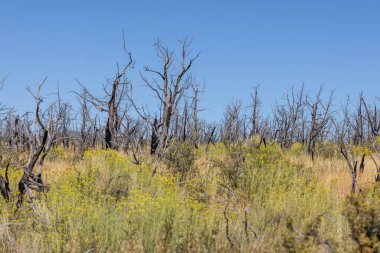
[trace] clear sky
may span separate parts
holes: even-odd
[[[25,89],[26,85],[36,86],[44,77],[48,77],[46,93],[53,91],[58,83],[66,98],[73,99],[69,91],[78,89],[75,78],[87,85],[95,93],[101,93],[101,85],[105,79],[114,75],[116,62],[126,60],[122,48],[122,32],[124,28],[127,46],[133,54],[136,64],[131,77],[140,103],[150,104],[153,94],[140,86],[142,82],[138,75],[143,66],[158,66],[152,44],[158,36],[175,49],[177,40],[187,35],[194,38],[194,49],[202,52],[193,72],[198,80],[206,83],[206,92],[203,100],[204,116],[212,120],[221,119],[224,106],[230,101],[241,98],[247,104],[252,87],[259,84],[264,105],[267,109],[293,85],[299,87],[304,81],[306,89],[313,93],[321,84],[327,89],[337,89],[338,101],[348,95],[357,96],[361,90],[370,99],[380,95],[380,1],[334,1],[328,0],[310,1],[306,0],[298,1],[247,1],[208,1],[204,0],[182,1],[178,0],[124,1],[109,0],[21,1],[0,1],[0,78],[10,74],[0,98],[5,104],[16,107],[21,111],[28,110],[33,102]]]

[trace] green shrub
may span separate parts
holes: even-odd
[[[370,147],[373,148],[375,149],[375,152],[380,152],[380,136],[377,136],[374,142],[374,147]]]
[[[235,189],[241,186],[245,177],[246,169],[246,165],[245,163],[246,155],[243,148],[234,148],[227,151],[226,158],[222,160],[216,161],[216,165],[220,168],[221,177],[223,178],[227,185]]]
[[[194,163],[196,158],[196,154],[194,148],[192,144],[188,142],[183,143],[177,142],[173,142],[170,146],[165,157],[166,164],[171,170],[173,174],[179,174],[183,180],[189,173]]]
[[[305,153],[305,148],[303,144],[299,142],[295,142],[295,144],[294,142],[288,151],[291,155],[299,156]]]
[[[368,253],[375,252],[380,252],[380,192],[379,185],[378,185],[368,190],[357,195],[351,195],[346,202],[344,213],[348,221],[351,233],[351,237],[356,248],[356,252],[364,252]]]
[[[287,228],[288,232],[284,239],[283,246],[286,251],[290,253],[300,252],[306,252],[304,253],[313,252],[337,252],[336,243],[331,239],[325,239],[323,234],[321,234],[321,227],[323,219],[326,219],[320,215],[314,219],[306,225],[305,231],[300,231],[295,227],[292,219],[288,219],[287,224]]]
[[[62,147],[58,146],[54,147],[53,147],[48,154],[47,158],[52,161],[56,161],[56,160],[64,158],[64,149]]]
[[[282,154],[280,149],[275,144],[268,144],[267,147],[256,148],[250,145],[241,145],[227,146],[224,159],[213,161],[220,170],[221,176],[224,181],[228,186],[234,188],[232,189],[242,188],[246,190],[253,181],[257,181],[254,177],[259,176],[258,172],[263,168],[263,172],[268,171],[268,168],[276,167],[278,162],[282,159]]]
[[[326,141],[322,142],[318,142],[316,145],[316,154],[321,157],[326,158],[333,159],[331,158],[337,157],[337,145],[334,143],[329,141]]]

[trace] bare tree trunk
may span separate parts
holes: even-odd
[[[157,149],[159,145],[159,136],[158,138],[159,124],[157,118],[157,116],[154,120],[152,127],[151,140],[151,149],[150,151],[151,155],[157,154],[156,153]]]
[[[252,99],[252,122],[251,137],[255,135],[259,134],[259,109],[261,103],[258,96],[258,87],[257,85],[254,89],[254,93],[251,95]]]
[[[196,85],[192,85],[193,90],[194,94],[193,101],[193,129],[192,133],[194,141],[195,147],[198,148],[200,135],[199,134],[199,128],[198,111],[199,93],[199,89],[198,85],[194,84]]]

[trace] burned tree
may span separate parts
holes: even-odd
[[[365,110],[366,120],[368,122],[369,130],[372,139],[378,136],[380,136],[380,114],[378,111],[376,103],[375,103],[373,108],[370,107],[365,100],[364,96],[363,95],[360,97],[361,103],[362,104],[363,104]],[[378,101],[380,100],[378,99],[377,99]]]
[[[181,46],[181,57],[180,66],[175,66],[175,57],[174,52],[170,51],[168,47],[159,39],[156,41],[155,45],[156,52],[163,66],[161,71],[155,70],[148,67],[144,67],[144,72],[147,73],[153,74],[153,78],[149,79],[141,73],[142,79],[148,88],[151,89],[159,100],[161,110],[160,115],[160,121],[155,124],[160,127],[159,147],[166,147],[168,143],[172,119],[178,109],[179,105],[183,100],[184,95],[193,83],[193,79],[189,72],[195,60],[198,58],[199,54],[192,57],[191,54],[191,40],[186,38],[180,42]]]
[[[150,154],[153,155],[155,154],[159,145],[159,132],[160,124],[159,124],[156,116],[155,118],[152,125],[151,142]]]
[[[251,93],[252,103],[252,115],[251,122],[252,126],[251,127],[251,131],[250,136],[252,137],[258,134],[259,134],[259,130],[260,124],[259,119],[260,121],[260,114],[261,102],[258,95],[258,90],[259,86],[256,86],[254,89],[252,95]]]
[[[200,136],[199,131],[199,119],[198,114],[201,110],[199,108],[198,104],[200,99],[199,96],[200,92],[199,89],[199,85],[195,84],[193,84],[192,87],[193,93],[192,104],[193,118],[192,137],[196,148],[198,147],[199,143]]]
[[[376,100],[374,104],[372,108],[366,101],[362,94],[360,97],[360,102],[363,106],[365,112],[363,117],[368,127],[368,135],[367,140],[369,145],[372,151],[368,153],[375,166],[376,174],[375,181],[380,182],[380,163],[379,165],[380,157],[380,153],[378,141],[380,134],[380,115],[378,114]]]
[[[110,80],[106,80],[106,84],[103,85],[103,89],[105,94],[103,97],[98,97],[94,95],[83,85],[79,82],[83,90],[82,94],[76,93],[87,101],[99,111],[107,113],[107,118],[104,135],[104,139],[106,148],[115,149],[119,148],[118,136],[120,132],[121,122],[124,115],[125,117],[127,107],[125,103],[129,91],[130,81],[127,77],[127,72],[135,65],[131,53],[127,51],[124,44],[124,50],[128,56],[128,61],[121,69],[117,63],[117,70],[114,78]]]
[[[244,140],[244,127],[245,129],[244,119],[242,113],[242,105],[241,101],[235,101],[237,102],[230,103],[226,108],[224,114],[223,126],[222,131],[222,138],[223,142],[232,144],[236,144]]]
[[[210,144],[215,144],[217,138],[216,135],[217,128],[217,124],[213,123],[209,124],[204,124],[203,133],[203,137],[202,135],[201,140],[206,144],[206,148],[205,150],[207,154],[209,147]]]
[[[363,106],[362,94],[360,94],[359,105],[358,105],[354,123],[355,129],[353,140],[353,142],[355,145],[359,145],[363,144],[364,138],[364,122],[363,111],[362,104]]]
[[[85,150],[91,144],[88,144],[89,140],[88,130],[92,127],[90,125],[89,127],[90,118],[88,104],[86,96],[86,92],[83,90],[78,99],[80,106],[80,131],[79,129],[80,135],[80,140],[79,149],[81,150]]]
[[[251,94],[251,103],[250,107],[252,108],[250,120],[250,133],[249,135],[252,140],[255,136],[256,136],[260,138],[260,139],[259,143],[254,146],[259,147],[263,144],[265,146],[266,146],[269,133],[268,124],[269,120],[268,118],[264,119],[261,114],[262,103],[259,97],[259,95],[258,90],[259,86],[255,86]]]
[[[358,169],[364,170],[364,164],[365,154],[363,154],[360,160],[360,165],[357,157],[357,153],[355,152],[354,147],[352,140],[353,132],[355,131],[354,126],[352,123],[355,119],[355,114],[351,113],[348,108],[349,108],[349,98],[346,104],[343,109],[343,117],[342,122],[339,123],[334,120],[333,122],[335,127],[336,139],[338,146],[338,150],[343,157],[346,161],[348,166],[349,172],[351,173],[352,181],[352,185],[351,189],[352,193],[355,193],[357,189],[361,190],[358,179]]]
[[[42,98],[40,95],[40,91],[45,81],[38,86],[36,93],[34,93],[29,89],[28,89],[33,96],[36,104],[35,111],[35,128],[33,133],[30,127],[25,125],[24,129],[29,139],[28,152],[29,152],[28,161],[24,169],[23,175],[18,185],[19,194],[17,206],[20,207],[24,200],[24,196],[28,195],[30,199],[33,199],[30,190],[40,191],[45,189],[46,187],[43,182],[42,177],[42,173],[44,161],[52,146],[56,138],[57,125],[60,121],[59,117],[60,113],[59,111],[54,111],[55,107],[53,105],[49,107],[45,113],[41,113],[41,108]],[[35,167],[38,164],[37,172],[34,171]],[[46,116],[45,123],[43,116]]]
[[[303,116],[305,111],[304,95],[304,86],[302,86],[300,90],[296,93],[292,87],[290,95],[285,93],[286,104],[281,105],[277,104],[275,107],[273,112],[274,118],[273,126],[276,128],[275,133],[275,137],[280,144],[283,149],[289,148],[294,142],[298,141],[302,141],[302,131],[299,130],[303,128],[302,127]]]
[[[307,125],[308,130],[306,142],[306,150],[307,154],[311,155],[313,161],[315,156],[316,146],[318,140],[322,140],[325,132],[330,122],[331,116],[331,111],[334,91],[331,91],[330,95],[327,101],[324,103],[321,96],[322,94],[322,88],[320,88],[314,100],[312,100],[308,95],[306,98],[306,106],[309,111],[310,115],[309,121]]]
[[[58,129],[58,133],[59,132],[57,137],[62,143],[65,148],[69,148],[70,140],[70,129],[72,122],[72,113],[73,109],[71,105],[67,102],[63,102],[58,92],[58,99],[57,103],[59,115],[58,116],[61,122],[60,123],[60,129]]]
[[[11,200],[10,199],[10,193],[11,191],[9,185],[10,182],[9,181],[8,173],[10,164],[8,163],[6,167],[5,174],[5,179],[1,174],[0,177],[0,192],[3,198],[7,201]]]

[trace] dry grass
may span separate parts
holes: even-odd
[[[352,177],[348,167],[347,163],[344,159],[340,157],[327,158],[321,157],[317,157],[313,162],[310,156],[304,155],[296,155],[298,156],[289,155],[288,158],[296,165],[308,168],[310,175],[306,175],[309,177],[313,177],[317,178],[322,184],[328,188],[332,188],[336,190],[339,198],[343,199],[351,193]],[[365,163],[365,169],[363,173],[358,172],[358,176],[359,182],[360,187],[364,189],[374,184],[375,182],[376,170],[376,166],[372,160],[367,159]]]

